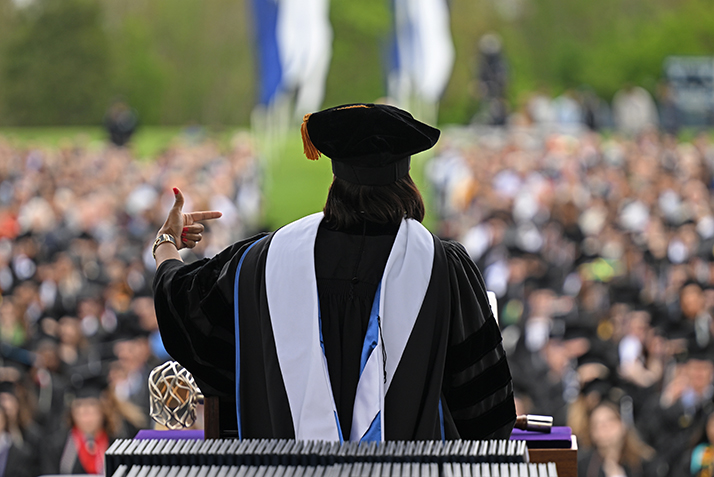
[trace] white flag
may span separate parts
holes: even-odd
[[[325,83],[329,68],[333,33],[329,20],[329,0],[279,0],[279,6],[277,24],[277,38],[283,73],[283,84],[286,91],[296,91],[295,114],[300,118],[306,113],[320,109],[324,97]]]
[[[394,6],[398,71],[392,74],[390,80],[390,94],[398,100],[413,95],[426,102],[437,103],[448,83],[454,62],[454,48],[450,32],[450,17],[446,0],[394,0]]]

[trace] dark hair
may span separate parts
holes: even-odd
[[[324,211],[327,224],[331,227],[338,229],[345,229],[361,224],[365,221],[383,224],[399,224],[404,217],[413,219],[422,222],[425,212],[424,202],[420,193],[410,176],[408,174],[395,182],[381,186],[371,186],[354,184],[339,178],[335,177],[329,191]]]
[[[638,471],[642,469],[644,463],[651,460],[655,457],[655,451],[640,438],[635,428],[624,423],[621,416],[619,405],[605,398],[589,412],[588,426],[590,426],[590,420],[594,412],[600,408],[606,408],[613,412],[617,418],[623,425],[625,432],[620,455],[619,464],[625,464],[632,470]],[[589,472],[587,475],[595,475]]]

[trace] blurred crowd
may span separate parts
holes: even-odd
[[[612,104],[617,132],[593,133],[581,95],[550,99],[535,94],[524,111],[511,116],[508,127],[474,126],[445,130],[437,155],[426,164],[441,237],[459,239],[482,271],[488,288],[498,296],[498,316],[513,375],[518,412],[553,415],[556,425],[569,425],[579,440],[579,476],[710,476],[714,470],[714,204],[714,140],[706,133],[685,142],[667,133],[662,117],[638,89],[629,89]],[[158,333],[151,292],[154,265],[150,246],[174,199],[171,188],[180,187],[186,198],[185,210],[221,210],[223,214],[195,249],[183,251],[185,261],[212,255],[260,227],[261,171],[249,135],[238,135],[225,147],[191,129],[152,160],[136,159],[129,148],[97,144],[48,148],[14,146],[0,137],[0,468],[8,475],[102,472],[103,452],[117,437],[131,437],[140,429],[150,427],[147,378],[151,369],[169,358]],[[625,101],[627,117],[619,118],[617,101]],[[635,115],[637,100],[646,105]]]
[[[182,188],[188,210],[221,210],[224,216],[210,225],[210,232],[196,249],[183,251],[185,261],[215,253],[234,241],[253,232],[258,225],[261,203],[260,172],[249,136],[237,135],[225,148],[195,132],[182,136],[153,160],[138,160],[129,149],[102,144],[50,148],[13,146],[0,136],[0,428],[0,468],[6,476],[31,476],[61,473],[102,473],[104,451],[115,437],[133,437],[138,429],[155,427],[149,418],[148,375],[152,368],[168,359],[158,332],[151,291],[154,263],[150,247],[174,200],[172,187]]]
[[[570,426],[579,440],[579,476],[709,476],[714,468],[714,242],[714,141],[705,132],[686,142],[647,126],[636,132],[597,134],[586,128],[543,128],[543,124],[522,122],[509,128],[474,127],[446,132],[437,155],[427,163],[427,176],[435,193],[441,236],[460,240],[482,271],[488,288],[497,294],[499,319],[514,381],[518,412],[553,415],[557,426]]]

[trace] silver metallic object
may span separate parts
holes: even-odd
[[[553,416],[534,415],[529,414],[525,415],[518,415],[514,427],[522,430],[550,433],[553,426]]]
[[[191,373],[175,361],[167,361],[166,363],[153,369],[149,376],[148,382],[150,397],[150,416],[158,423],[172,430],[188,428],[193,425],[196,420],[196,409],[198,404],[203,402],[203,395],[197,386]]]

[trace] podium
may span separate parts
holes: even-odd
[[[233,472],[239,470],[237,466],[284,464],[308,466],[310,473],[318,466],[318,477],[329,467],[329,473],[353,473],[351,467],[376,464],[396,467],[391,477],[413,477],[411,471],[402,469],[403,465],[427,465],[421,470],[436,477],[460,477],[471,472],[508,476],[513,475],[577,477],[577,441],[568,427],[550,427],[553,419],[546,416],[519,416],[510,439],[473,441],[467,440],[443,441],[388,441],[379,445],[373,442],[365,445],[355,442],[335,443],[273,439],[239,440],[234,399],[203,395],[195,386],[192,376],[176,362],[169,362],[154,369],[149,379],[151,395],[151,416],[171,429],[190,426],[195,420],[197,402],[203,402],[204,428],[200,436],[188,437],[188,431],[161,431],[155,436],[145,436],[114,442],[107,452],[107,468],[118,470],[116,477],[123,477],[131,465],[177,465],[176,473],[186,466],[230,465]],[[519,429],[545,429],[552,432],[523,431]],[[381,467],[377,467],[375,477],[384,477]],[[175,444],[176,440],[191,440],[187,443]]]
[[[577,477],[577,459],[578,445],[576,436],[572,435],[570,427],[554,427],[550,434],[514,429],[511,439],[527,441],[531,463],[544,463],[555,462],[559,477]],[[223,401],[214,396],[205,396],[204,401],[204,435],[206,439],[233,438],[237,437],[237,431],[231,428],[235,426],[236,415],[233,401]]]
[[[531,463],[540,463],[555,462],[559,477],[577,477],[577,456],[578,446],[576,436],[572,435],[572,430],[568,427],[553,427],[550,433],[540,433],[529,431],[522,431],[518,429],[514,429],[510,439],[519,440],[525,440],[527,444]]]
[[[566,449],[560,449],[556,448],[548,449],[529,449],[530,459],[532,463],[542,463],[555,462],[560,477],[577,477],[577,454],[578,448],[576,436],[571,436],[571,447]]]

